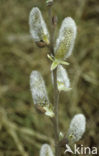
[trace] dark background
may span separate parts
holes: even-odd
[[[0,0],[0,156],[38,156],[40,148],[43,143],[49,143],[53,146],[53,142],[54,132],[52,124],[50,120],[46,117],[37,113],[34,107],[29,84],[29,77],[32,70],[37,70],[41,72],[45,80],[51,103],[53,100],[53,90],[51,82],[50,71],[50,62],[47,58],[47,48],[39,49],[30,37],[28,21],[29,13],[33,6],[38,6],[42,12],[43,15],[46,22],[49,20],[48,14],[48,10],[45,4],[45,0]],[[78,144],[82,144],[85,146],[93,147],[94,146],[99,147],[99,111],[98,113],[99,108],[98,104],[99,98],[99,73],[99,50],[99,0],[57,0],[56,1],[53,7],[53,15],[57,15],[58,19],[57,34],[60,27],[62,21],[65,17],[70,16],[75,19],[76,23],[78,27],[78,32],[75,47],[73,51],[73,55],[67,60],[71,63],[67,68],[71,82],[72,91],[68,93],[62,92],[60,96],[59,108],[60,130],[65,133],[67,132],[70,122],[73,116],[77,113],[82,113],[86,116],[87,120],[87,128],[85,133],[82,139]]]

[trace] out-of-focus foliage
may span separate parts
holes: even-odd
[[[51,82],[50,69],[50,62],[47,58],[47,48],[39,49],[35,44],[31,38],[29,31],[28,19],[30,11],[33,6],[38,6],[42,12],[43,15],[46,22],[50,19],[47,13],[47,8],[44,1],[38,0],[0,0],[0,156],[38,156],[40,148],[43,143],[47,143],[53,146],[53,128],[52,124],[50,120],[44,116],[37,113],[34,107],[29,85],[29,77],[32,70],[37,70],[41,72],[43,76],[48,87],[48,92],[52,102],[53,90]],[[86,116],[87,120],[87,130],[83,136],[83,140],[78,142],[86,146],[95,146],[99,147],[99,136],[98,132],[99,122],[98,113],[99,105],[98,103],[99,99],[99,82],[98,84],[99,76],[99,42],[99,0],[57,0],[53,7],[53,14],[58,16],[58,23],[56,31],[56,36],[58,35],[58,31],[60,27],[62,21],[65,17],[70,16],[75,19],[76,23],[78,27],[78,32],[75,47],[72,55],[69,59],[70,64],[67,68],[68,73],[71,80],[71,85],[72,89],[69,93],[62,92],[60,96],[59,109],[60,127],[62,132],[67,132],[70,122],[73,116],[77,113],[82,113]]]

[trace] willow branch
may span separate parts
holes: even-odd
[[[59,146],[58,148],[59,136],[59,128],[58,113],[58,108],[59,94],[57,86],[57,67],[53,72],[54,86],[54,111],[55,115],[54,119],[54,123],[55,137],[55,156],[59,156],[60,155]],[[51,36],[50,39],[50,52],[54,57],[54,42],[55,30],[55,26],[52,22],[52,6],[49,6],[48,12],[49,14],[49,22],[50,36]]]

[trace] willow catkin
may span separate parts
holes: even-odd
[[[62,91],[69,91],[71,89],[70,86],[70,82],[66,69],[64,69],[62,65],[58,65],[57,72],[57,80],[58,90],[60,91],[64,90]]]
[[[30,86],[32,94],[33,100],[35,105],[41,105],[42,107],[48,105],[49,105],[49,99],[48,98],[46,89],[44,81],[41,75],[38,71],[32,71],[31,75],[30,76]]]
[[[41,41],[47,43],[45,44],[49,44],[49,33],[47,29],[46,24],[43,18],[40,10],[38,9],[40,8],[35,7],[33,8],[32,9],[29,16],[29,20],[30,32],[32,36],[32,38],[33,38],[35,42],[40,42]]]
[[[77,142],[78,141],[81,139],[83,134],[84,134],[86,127],[86,119],[84,115],[82,114],[78,114],[74,116],[70,124],[69,130],[68,133],[68,137],[69,141],[73,142]]]
[[[34,104],[37,109],[38,110],[43,113],[45,113],[45,115],[52,117],[54,116],[52,105],[50,104],[46,89],[45,84],[43,78],[39,72],[37,71],[32,71],[31,75],[30,76],[30,85],[32,96],[34,103]]]
[[[64,19],[61,26],[59,33],[59,35],[56,41],[55,50],[54,48],[55,58],[58,59],[64,59],[70,56],[72,52],[73,49],[76,36],[77,29],[76,26],[75,21],[70,17],[68,17]]]
[[[40,156],[54,156],[50,146],[47,144],[43,144],[40,151]]]

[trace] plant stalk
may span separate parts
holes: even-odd
[[[60,155],[60,151],[58,146],[59,140],[59,126],[58,113],[58,106],[59,98],[59,94],[57,86],[57,68],[53,71],[54,85],[54,111],[55,115],[54,122],[55,136],[55,156],[59,156]]]
[[[58,146],[59,140],[59,128],[58,113],[58,106],[59,96],[59,92],[57,86],[57,67],[54,71],[53,69],[53,73],[54,87],[54,111],[55,115],[54,120],[54,124],[55,138],[55,156],[60,156],[60,150]],[[48,12],[49,14],[49,22],[50,36],[50,48],[49,46],[50,50],[50,52],[54,57],[54,39],[55,31],[55,27],[52,22],[52,6],[49,6]]]

